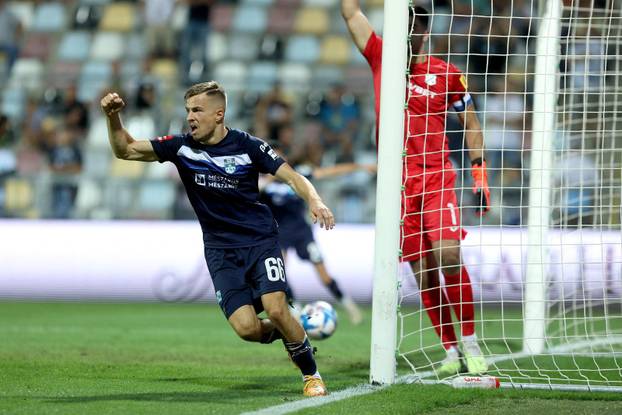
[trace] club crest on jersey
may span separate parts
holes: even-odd
[[[225,172],[228,174],[234,174],[237,168],[235,158],[225,158],[224,161],[224,166]]]
[[[198,185],[202,186],[206,186],[206,178],[205,174],[203,174],[195,173],[195,183]]]
[[[437,81],[437,75],[433,74],[426,74],[425,77],[425,83],[430,86],[432,86],[436,85]]]

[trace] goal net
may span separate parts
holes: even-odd
[[[443,8],[422,0],[409,6],[421,5],[429,9],[430,28],[425,50],[461,70],[483,132],[492,209],[484,217],[476,214],[479,198],[472,192],[471,161],[463,119],[455,114],[448,97],[449,111],[444,128],[456,177],[454,186],[458,208],[442,202],[454,225],[460,224],[468,234],[461,242],[461,264],[467,269],[473,294],[475,332],[490,375],[497,376],[505,387],[587,390],[622,390],[622,233],[620,228],[622,187],[622,0],[534,0],[498,2],[463,2],[455,0]],[[396,352],[398,380],[421,382],[447,382],[455,375],[438,371],[445,361],[448,338],[455,334],[458,349],[464,354],[464,307],[451,302],[449,281],[443,255],[451,255],[442,243],[429,245],[442,221],[435,222],[426,202],[440,188],[420,178],[428,172],[408,169],[413,149],[426,148],[411,141],[432,139],[429,132],[409,128],[421,114],[406,110],[401,205],[414,204],[420,208],[402,209],[400,224],[401,252],[408,251],[408,238],[417,237],[424,257],[433,256],[440,265],[427,268],[444,289],[435,289],[433,277],[421,288],[406,257],[399,267]],[[427,86],[407,88],[405,107],[423,95],[433,100],[432,69],[428,60]],[[409,224],[423,223],[423,238]],[[417,62],[416,54],[407,53],[408,67]],[[429,316],[435,307],[438,321],[435,328]],[[426,289],[434,301],[422,302]],[[446,80],[448,96],[456,94]],[[462,356],[460,372],[468,371]],[[416,180],[423,180],[422,187],[411,186]],[[377,243],[381,243],[382,230],[378,228]],[[459,296],[467,295],[463,286]],[[413,74],[406,81],[412,85]]]

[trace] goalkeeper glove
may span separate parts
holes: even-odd
[[[478,215],[483,216],[490,210],[490,193],[486,168],[486,161],[481,158],[477,158],[471,161],[472,165],[471,174],[473,178],[473,192],[476,196],[477,203],[476,208]]]

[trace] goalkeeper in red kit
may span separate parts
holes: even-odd
[[[454,188],[456,173],[449,158],[449,151],[445,130],[447,111],[452,106],[463,125],[472,166],[473,190],[480,198],[479,214],[489,211],[490,199],[484,156],[482,130],[466,85],[466,79],[458,68],[426,53],[424,47],[428,38],[429,14],[423,7],[409,8],[409,42],[410,54],[408,80],[405,141],[406,156],[403,165],[403,182],[405,193],[402,204],[403,228],[402,261],[409,261],[419,286],[422,302],[447,354],[436,371],[441,377],[459,373],[464,365],[469,373],[484,373],[488,367],[478,344],[475,330],[473,296],[470,280],[466,267],[462,264],[460,244],[466,233],[461,227],[460,213]],[[361,11],[358,0],[341,0],[341,11],[355,44],[367,60],[373,73],[376,115],[379,116],[381,74],[382,40],[374,31],[365,15]],[[460,322],[462,347],[460,350],[452,321],[451,308]],[[444,292],[439,281],[439,268],[443,274],[445,282]]]

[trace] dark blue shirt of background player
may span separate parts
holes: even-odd
[[[253,246],[277,237],[277,227],[269,207],[259,202],[258,179],[259,172],[273,174],[285,162],[267,143],[242,131],[229,128],[225,138],[216,145],[205,145],[194,140],[190,134],[164,136],[152,141],[153,148],[160,162],[169,161],[175,164],[202,228],[205,246],[215,248],[227,248]],[[304,206],[303,200],[295,196],[300,202]]]

